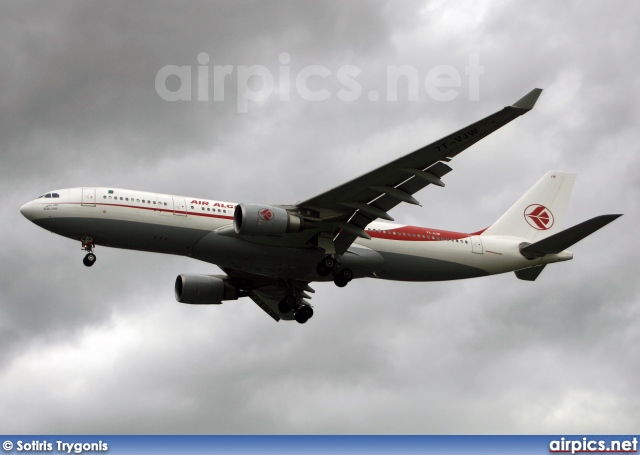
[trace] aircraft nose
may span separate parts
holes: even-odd
[[[20,211],[24,217],[30,220],[32,219],[33,211],[33,201],[30,201],[23,205],[20,209]]]

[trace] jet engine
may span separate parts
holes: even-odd
[[[303,228],[303,221],[300,217],[296,216],[281,208],[270,206],[254,204],[247,204],[241,203],[235,207],[233,224],[236,234],[255,236],[278,236],[293,232],[300,232]]]
[[[177,277],[175,284],[175,296],[177,301],[181,303],[192,304],[221,304],[223,300],[238,300],[238,290],[223,279],[215,276],[194,274],[182,274]]]

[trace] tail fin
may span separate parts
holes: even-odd
[[[571,191],[575,180],[576,174],[553,171],[549,171],[501,217],[481,234],[482,236],[501,235],[523,238],[532,243],[543,239],[561,231]]]

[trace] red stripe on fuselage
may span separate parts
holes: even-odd
[[[367,229],[366,232],[373,238],[392,240],[413,241],[440,241],[465,239],[469,237],[469,234],[441,230],[437,230],[415,226],[405,226],[400,228],[386,229]]]

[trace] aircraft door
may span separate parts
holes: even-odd
[[[184,198],[173,198],[173,202],[174,210],[173,214],[176,215],[183,216],[187,216],[186,201]]]
[[[472,248],[472,252],[475,253],[479,254],[483,254],[483,247],[481,239],[479,236],[472,236],[470,237]]]
[[[94,188],[82,188],[82,200],[81,205],[84,206],[95,206],[96,204],[95,196],[96,194],[96,189]]]

